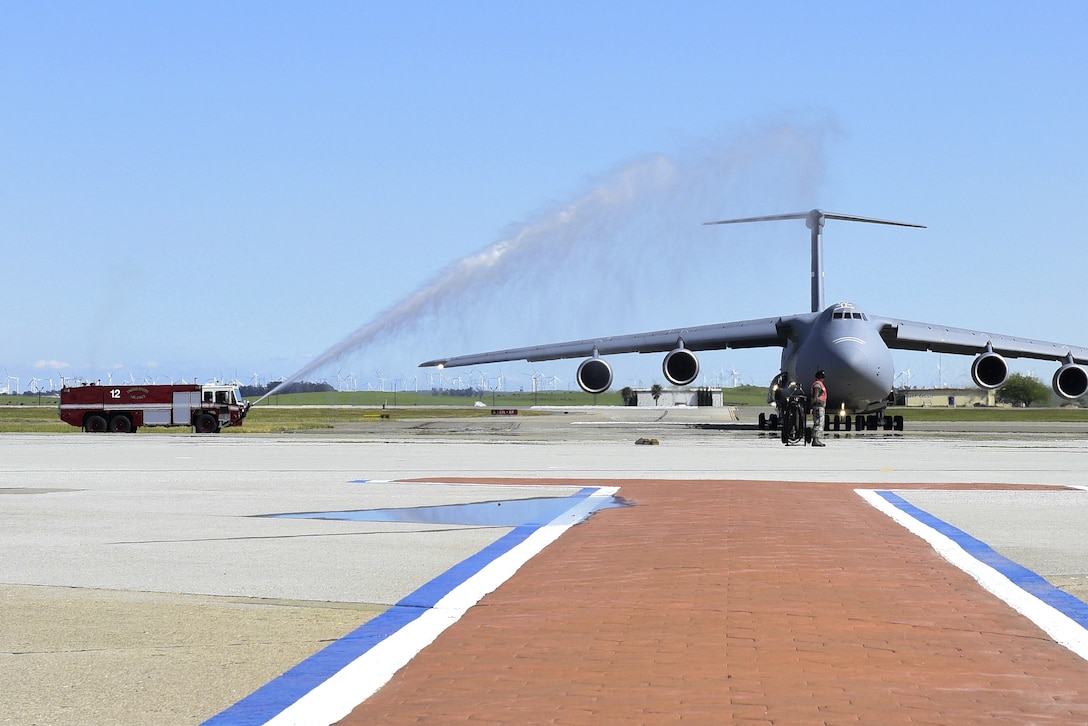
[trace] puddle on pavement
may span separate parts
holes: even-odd
[[[355,521],[507,527],[542,525],[549,523],[577,504],[581,499],[564,497],[559,498],[551,497],[436,506],[285,514],[270,515],[277,518],[314,519],[330,519]],[[611,497],[594,510],[623,507],[628,505],[617,497]]]

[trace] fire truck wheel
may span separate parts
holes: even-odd
[[[131,421],[127,416],[119,414],[110,419],[109,426],[109,431],[116,433],[129,433],[132,429],[132,425]]]
[[[107,431],[107,423],[105,417],[98,415],[92,415],[86,417],[84,421],[84,430],[88,432],[99,433]]]
[[[213,433],[218,431],[218,423],[213,415],[206,413],[202,413],[195,418],[194,423],[194,427],[197,433]]]

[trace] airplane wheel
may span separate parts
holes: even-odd
[[[894,430],[899,431],[904,431],[904,416],[894,416],[893,426]]]
[[[851,431],[853,419],[853,417],[847,415],[843,417],[844,419],[843,424],[844,422],[844,430],[847,432]]]
[[[760,412],[758,416],[758,428],[761,430],[765,430],[767,427],[767,417],[764,412]]]
[[[887,416],[883,416],[883,429],[886,431],[892,431],[894,423],[893,417]]]

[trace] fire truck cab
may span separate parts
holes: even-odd
[[[242,399],[237,386],[229,384],[114,385],[108,386],[89,384],[77,386],[65,386],[61,391],[59,413],[61,420],[89,432],[133,432],[142,426],[189,426],[199,433],[218,433],[222,428],[241,425],[251,405]]]

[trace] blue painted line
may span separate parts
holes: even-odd
[[[1064,614],[1084,628],[1088,628],[1088,604],[1050,584],[1046,579],[996,552],[990,546],[948,523],[913,505],[889,490],[875,492],[893,506],[952,540],[968,554],[1002,574],[1015,585]]]
[[[270,720],[329,677],[381,641],[420,616],[424,612],[417,608],[406,608],[394,606],[302,662],[227,709],[204,722],[206,726],[230,725],[235,726],[258,726]]]
[[[425,584],[398,602],[398,606],[412,607],[421,613],[432,607],[456,587],[476,574],[493,561],[523,542],[542,525],[532,525],[517,527],[494,543],[472,556],[455,565],[438,577]]]
[[[453,590],[495,560],[523,542],[544,524],[533,524],[515,528],[495,542],[457,564],[396,603],[393,607],[316,653],[222,712],[204,722],[204,726],[258,726],[267,722],[383,640],[418,618]],[[564,499],[571,508],[597,491],[596,487],[587,487]]]

